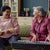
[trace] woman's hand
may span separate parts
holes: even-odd
[[[35,35],[34,35],[31,41],[36,41],[37,40],[37,36]]]
[[[2,30],[0,28],[0,35],[0,36],[4,34],[4,32],[1,32]]]
[[[11,34],[13,32],[9,31],[5,31],[5,34]]]
[[[0,36],[4,34],[4,32],[0,32]]]
[[[4,32],[1,32],[3,30],[0,29],[0,36],[4,34],[4,33],[7,34],[11,34],[14,30],[14,28],[11,28],[6,31]]]
[[[50,34],[49,34],[46,39],[45,41],[50,41]]]
[[[14,28],[10,28],[10,29],[7,30],[9,31],[14,31]]]
[[[7,33],[10,34],[14,31],[14,28],[11,28],[6,31],[5,30],[6,35]]]

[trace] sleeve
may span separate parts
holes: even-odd
[[[48,34],[50,34],[50,18],[47,23],[47,26]]]
[[[13,30],[14,35],[20,34],[19,33],[19,25],[17,21],[17,19],[14,19],[13,21],[14,31]]]
[[[35,20],[36,19],[32,20],[32,24],[30,34],[32,37],[35,33]]]

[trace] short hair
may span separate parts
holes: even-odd
[[[38,7],[33,7],[33,9],[39,12],[41,13],[39,15],[43,17],[45,12],[43,8],[40,6],[36,6]]]
[[[8,6],[2,6],[1,8],[1,12],[3,12],[7,9],[11,9],[10,10],[12,9]]]

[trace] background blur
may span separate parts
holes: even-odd
[[[1,7],[5,5],[7,5],[11,7],[11,16],[14,17],[18,18],[19,23],[21,24],[25,23],[24,24],[31,24],[33,17],[33,7],[38,6],[42,6],[47,13],[47,15],[50,19],[49,15],[50,17],[50,0],[0,0],[0,17],[2,15],[1,12]],[[26,23],[26,22],[27,22],[28,23]]]

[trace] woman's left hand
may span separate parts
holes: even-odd
[[[8,29],[6,32],[5,30],[5,34],[8,34],[6,33],[11,34],[14,30],[14,28],[12,28]]]
[[[5,34],[11,34],[13,32],[9,31],[6,31]]]
[[[7,30],[9,31],[14,31],[14,28],[10,28],[10,29]]]
[[[45,41],[50,41],[50,34],[46,37]]]

